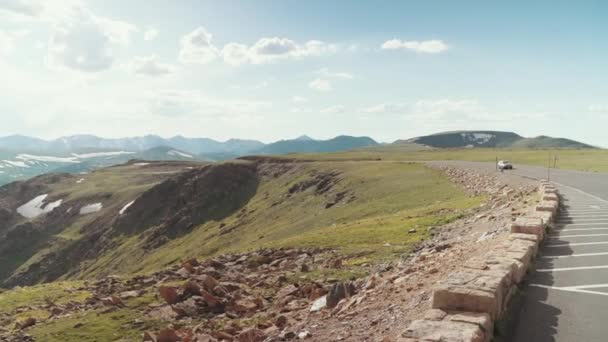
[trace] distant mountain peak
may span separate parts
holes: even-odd
[[[313,141],[316,140],[307,135],[301,135],[293,140],[298,141]]]

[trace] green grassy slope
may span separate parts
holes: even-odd
[[[198,227],[189,234],[171,241],[167,245],[155,250],[147,250],[142,245],[142,239],[136,236],[125,238],[120,247],[87,265],[81,276],[88,277],[109,272],[148,272],[173,263],[185,256],[195,256],[204,257],[226,252],[250,250],[268,246],[315,246],[339,248],[346,253],[368,251],[375,257],[386,257],[392,253],[401,253],[426,236],[426,228],[457,217],[463,210],[477,205],[481,199],[468,197],[436,171],[420,165],[396,162],[310,162],[285,165],[271,164],[263,166],[269,174],[263,178],[255,196],[239,211],[221,221],[210,221]],[[290,194],[288,190],[295,185],[307,182],[319,174],[340,174],[331,179],[335,183],[329,191],[318,195],[315,186],[301,192]],[[336,197],[345,192],[344,198],[327,209],[328,203],[336,202]],[[416,234],[408,234],[408,230],[416,225],[420,228]],[[442,209],[452,209],[439,215],[434,213]],[[273,177],[282,168],[284,173]],[[384,243],[391,243],[391,248],[384,247]]]
[[[608,172],[608,150],[602,149],[504,149],[498,148],[454,149],[439,149],[413,150],[412,146],[407,145],[402,148],[398,145],[393,145],[389,147],[378,147],[338,153],[316,154],[300,154],[291,156],[289,158],[331,160],[368,160],[419,161],[446,160],[456,160],[490,162],[494,162],[496,158],[509,160],[516,164],[523,164],[541,166],[547,166],[551,157],[552,163],[557,156],[557,168],[587,171]]]
[[[236,251],[248,251],[263,247],[299,246],[329,247],[348,257],[343,268],[321,273],[306,273],[307,277],[348,279],[366,274],[370,265],[401,256],[429,234],[428,227],[446,223],[477,207],[484,198],[468,196],[434,169],[416,163],[381,161],[360,161],[354,162],[315,161],[300,163],[266,163],[259,165],[260,183],[254,196],[239,210],[218,221],[209,221],[194,228],[191,232],[156,248],[145,246],[145,234],[114,236],[117,247],[105,252],[97,258],[83,262],[79,273],[64,276],[64,281],[12,290],[0,294],[0,315],[8,314],[13,323],[31,316],[43,320],[27,332],[38,340],[54,342],[92,340],[102,341],[139,340],[143,330],[157,329],[161,322],[141,314],[155,300],[153,292],[126,302],[126,307],[109,310],[78,312],[58,320],[47,320],[49,310],[27,309],[27,305],[38,305],[45,302],[47,297],[58,304],[71,300],[82,303],[89,294],[77,279],[90,279],[109,274],[130,275],[155,271],[191,256],[204,257]],[[73,179],[62,186],[66,199],[88,198],[101,191],[112,192],[116,202],[110,206],[112,213],[142,190],[138,187],[149,188],[159,181],[133,165],[100,170],[88,176],[85,182],[75,185]],[[80,219],[57,234],[56,238],[66,243],[83,238],[83,229],[95,215]],[[41,250],[37,258],[53,251],[51,249]]]

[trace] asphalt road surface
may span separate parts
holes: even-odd
[[[506,340],[516,342],[608,342],[608,174],[561,170],[552,169],[550,178],[559,188],[562,199],[562,208],[554,229],[549,234],[542,247],[535,265],[536,270],[528,277],[511,315],[515,320],[508,326]],[[515,170],[503,172],[531,178],[547,179],[547,170],[539,167],[517,166]],[[495,166],[491,163],[473,163],[455,162],[454,164],[491,170]]]

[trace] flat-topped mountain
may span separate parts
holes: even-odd
[[[512,132],[492,131],[451,131],[413,138],[405,141],[406,143],[414,143],[439,148],[464,148],[481,147],[504,148],[594,148],[593,146],[569,139],[561,138],[556,138],[545,136],[541,136],[533,138],[526,138]],[[403,143],[404,141],[398,141],[395,143]]]

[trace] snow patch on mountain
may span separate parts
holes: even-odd
[[[128,203],[119,211],[119,215],[120,215],[124,214],[129,207],[136,201],[134,200]]]
[[[168,155],[175,156],[179,156],[187,158],[193,158],[193,156],[182,152],[180,151],[175,150],[171,150],[167,152]]]
[[[496,136],[495,135],[486,133],[461,133],[461,135],[463,139],[466,143],[475,144],[481,145],[486,143]]]
[[[100,211],[103,207],[104,206],[100,203],[95,203],[91,204],[81,207],[79,213],[82,215],[93,213]]]
[[[100,157],[109,156],[114,156],[128,154],[133,154],[137,152],[119,151],[113,151],[111,152],[98,152],[92,153],[80,154],[72,153],[72,157],[73,156],[80,159],[84,159]]]
[[[61,205],[62,201],[61,199],[56,201],[45,204],[44,202],[48,195],[49,194],[44,194],[36,197],[28,202],[17,208],[17,212],[24,217],[29,218],[34,218],[41,215],[52,211]]]

